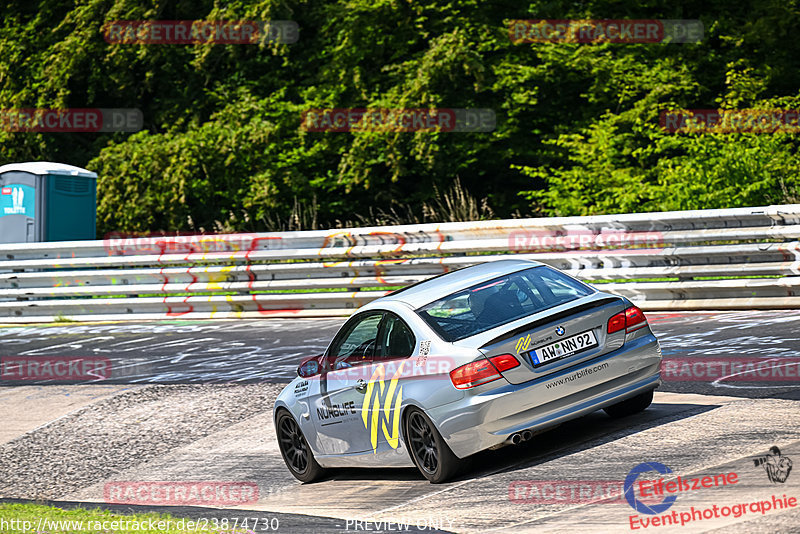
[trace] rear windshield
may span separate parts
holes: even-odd
[[[486,331],[528,315],[592,294],[594,290],[588,286],[547,266],[538,266],[488,281],[450,295],[420,308],[416,311],[445,341],[452,342]]]

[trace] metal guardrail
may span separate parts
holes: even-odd
[[[115,234],[104,240],[0,245],[0,321],[8,323],[43,322],[66,319],[87,320],[316,316],[344,315],[394,288],[475,263],[506,258],[510,254],[548,264],[587,281],[602,282],[602,289],[626,296],[646,310],[671,310],[800,307],[800,204],[765,207],[560,218],[522,219],[298,232],[133,238]]]

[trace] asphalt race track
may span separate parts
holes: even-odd
[[[800,517],[790,498],[800,498],[800,474],[790,471],[783,482],[768,478],[763,459],[773,445],[788,459],[800,459],[800,378],[796,375],[800,354],[800,313],[792,311],[647,314],[664,350],[663,385],[647,412],[616,421],[599,412],[539,435],[523,445],[482,453],[471,459],[470,469],[454,482],[434,487],[412,470],[336,470],[324,482],[302,486],[289,475],[277,448],[271,416],[272,402],[303,357],[320,353],[342,320],[264,320],[82,324],[0,328],[0,359],[5,363],[21,358],[94,358],[105,363],[107,379],[66,381],[46,376],[21,378],[3,370],[0,394],[0,498],[105,503],[116,487],[157,482],[189,485],[227,481],[256,488],[250,499],[217,500],[203,508],[181,505],[174,513],[187,517],[243,518],[255,515],[281,532],[409,531],[484,532],[492,530],[551,532],[623,531],[688,532],[796,532]],[[637,513],[621,493],[626,475],[643,462],[659,462],[685,480],[736,473],[733,483],[680,490],[675,503],[660,516]],[[678,526],[648,522],[674,512]]]
[[[297,364],[304,357],[320,354],[343,321],[338,319],[269,319],[265,320],[175,321],[133,323],[87,324],[0,328],[0,358],[29,357],[96,357],[108,359],[112,371],[110,377],[102,380],[102,384],[147,384],[288,382],[295,376]],[[648,318],[661,343],[664,359],[679,363],[734,358],[800,358],[800,313],[792,311],[770,312],[723,312],[649,313]],[[662,386],[661,391],[749,397],[800,399],[799,377],[795,376],[779,382],[722,381],[704,380],[699,375],[690,381],[676,381],[681,377],[679,372]],[[68,380],[30,376],[21,381],[6,375],[1,384],[85,384],[86,380]]]

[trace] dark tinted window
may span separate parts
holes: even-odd
[[[381,313],[362,315],[357,318],[340,333],[334,341],[327,355],[328,369],[333,370],[350,367],[370,362],[374,356],[379,327],[382,317]]]
[[[390,313],[386,313],[378,344],[378,357],[386,359],[393,358],[408,357],[413,353],[416,343],[415,338],[409,327],[398,317]]]
[[[417,310],[418,314],[447,341],[455,341],[483,332],[512,321],[593,293],[593,289],[586,285],[551,268],[544,266],[539,266],[491,280],[450,295],[427,305]]]

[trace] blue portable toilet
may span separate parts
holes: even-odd
[[[48,162],[27,162],[0,166],[0,243],[84,240],[96,238],[96,190],[97,174],[82,168],[64,164]]]

